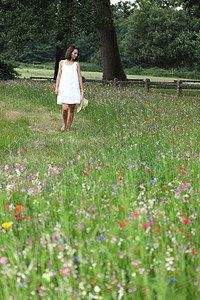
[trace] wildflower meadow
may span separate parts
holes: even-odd
[[[199,113],[200,97],[183,96],[179,98],[175,95],[154,90],[147,94],[143,89],[86,83],[85,88],[89,104],[87,108],[76,114],[70,132],[61,132],[62,121],[61,107],[56,104],[55,83],[21,80],[1,82],[0,111],[0,218],[1,222],[0,247],[0,279],[1,287],[0,300],[40,299],[86,300],[93,299],[111,300],[124,299],[191,300],[200,299],[200,254],[199,143]]]

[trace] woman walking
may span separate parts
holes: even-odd
[[[81,93],[84,98],[84,91],[82,78],[79,64],[77,61],[79,53],[79,49],[74,46],[70,46],[67,50],[65,56],[66,60],[61,60],[59,64],[59,68],[56,83],[56,88],[55,92],[57,96],[57,104],[62,105],[63,125],[61,129],[63,132],[67,127],[67,131],[69,131],[73,120],[74,114],[75,105],[80,104],[81,98]]]

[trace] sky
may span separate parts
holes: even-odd
[[[121,0],[110,0],[111,4],[115,4],[119,2]],[[129,0],[130,2],[134,2],[134,0]]]

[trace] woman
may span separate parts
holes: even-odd
[[[69,131],[73,120],[74,114],[75,105],[80,103],[81,97],[81,93],[84,97],[84,91],[82,78],[79,64],[77,61],[79,52],[78,48],[74,46],[70,46],[67,50],[65,56],[66,60],[61,60],[59,64],[59,68],[56,83],[56,88],[55,92],[57,96],[57,104],[62,105],[62,114],[64,123],[61,129],[63,132],[67,127],[67,131]],[[79,91],[81,87],[81,92]]]

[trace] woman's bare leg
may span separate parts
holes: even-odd
[[[62,104],[62,109],[63,123],[64,123],[61,129],[63,132],[65,130],[67,126],[68,112],[69,108],[68,104]]]
[[[67,131],[69,131],[73,120],[74,114],[75,104],[68,104],[68,118],[67,127]]]

